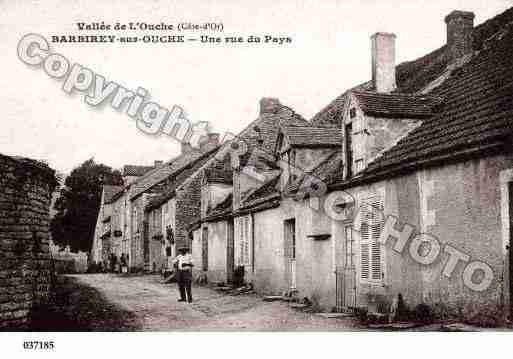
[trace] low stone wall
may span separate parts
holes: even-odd
[[[54,171],[43,164],[29,159],[5,156],[0,154],[0,329],[5,330],[25,328],[29,326],[32,313],[37,307],[46,303],[49,295],[51,279],[51,261],[48,244],[49,236],[49,211],[51,196],[56,184]]]

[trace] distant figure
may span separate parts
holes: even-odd
[[[177,280],[179,288],[180,297],[179,302],[183,302],[188,301],[190,304],[192,301],[191,284],[192,280],[192,272],[193,262],[192,257],[187,247],[180,247],[179,250],[179,255],[173,260],[173,264],[177,266]]]

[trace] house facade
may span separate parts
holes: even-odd
[[[130,250],[131,234],[131,208],[129,199],[130,195],[131,185],[139,178],[154,168],[153,166],[147,166],[125,165],[122,170],[123,186],[117,186],[103,185],[102,194],[99,211],[93,242],[91,253],[91,261],[97,264],[101,263],[106,266],[111,255],[115,255],[119,259],[123,254],[130,259],[131,249]],[[162,164],[158,161],[155,161],[155,166]]]
[[[200,217],[201,198],[200,187],[200,177],[196,174],[202,166],[213,158],[218,150],[219,140],[219,134],[209,134],[200,140],[198,149],[188,153],[189,148],[171,165],[172,169],[161,183],[153,187],[153,194],[144,193],[148,199],[143,208],[148,230],[145,242],[148,244],[144,248],[146,266],[147,270],[158,271],[171,269],[170,259],[176,256],[179,247],[191,247],[191,237],[188,230],[190,223]]]
[[[234,169],[231,207],[222,196],[194,230],[193,254],[204,261],[204,271],[215,279],[229,276],[222,271],[231,248],[229,239],[233,228],[233,263],[244,268],[244,279],[262,293],[275,294],[290,292],[301,298],[306,297],[323,309],[352,310],[361,307],[373,312],[389,313],[401,299],[412,312],[420,304],[425,304],[440,317],[462,316],[478,320],[500,317],[510,305],[509,256],[512,156],[512,108],[513,65],[511,58],[513,32],[509,24],[513,18],[513,10],[508,11],[474,28],[472,12],[454,11],[446,17],[447,44],[420,59],[395,66],[395,34],[378,33],[371,37],[373,79],[347,91],[301,127],[277,126],[265,147],[274,149],[275,166],[262,164],[266,160],[241,159],[241,167]],[[210,200],[208,192],[203,194],[205,204]]]
[[[481,322],[504,316],[511,306],[510,254],[513,202],[513,59],[513,10],[509,10],[474,28],[474,13],[453,10],[445,19],[448,43],[419,59],[395,65],[395,34],[377,33],[371,37],[372,79],[344,92],[308,121],[274,98],[261,99],[259,116],[231,141],[218,147],[214,137],[206,140],[207,147],[195,151],[184,145],[181,155],[132,181],[120,196],[102,210],[101,234],[107,228],[103,221],[110,216],[111,230],[122,227],[121,243],[109,242],[109,250],[119,251],[127,234],[131,268],[157,271],[167,267],[179,246],[190,246],[195,263],[194,274],[214,282],[251,283],[260,294],[284,294],[307,299],[321,310],[349,311],[363,310],[386,314],[395,312],[400,304],[413,312],[422,304],[440,318],[463,317]],[[100,257],[104,247],[101,240],[94,250]]]
[[[101,263],[106,264],[112,249],[112,214],[113,210],[112,199],[115,194],[123,188],[119,186],[104,185],[102,189],[101,201],[93,241],[91,253],[91,260],[95,263]]]

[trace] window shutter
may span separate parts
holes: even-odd
[[[240,257],[240,261],[239,259],[241,265],[250,265],[250,254],[251,236],[250,217],[246,216],[247,217],[241,217],[239,222],[240,250],[239,248]]]
[[[243,259],[244,251],[244,224],[243,226],[244,217],[241,217],[239,221],[239,241],[240,245],[239,252],[239,264],[242,265],[244,264],[244,257]]]
[[[383,269],[381,247],[378,241],[384,224],[383,208],[382,199],[378,196],[373,196],[362,201],[361,232],[361,278],[365,280],[379,281],[383,279]]]
[[[361,225],[361,279],[369,279],[370,267],[370,263],[369,250],[370,246],[369,239],[369,227],[366,222],[362,222]]]
[[[244,220],[244,265],[248,265],[249,263],[249,222],[248,217],[245,217]]]

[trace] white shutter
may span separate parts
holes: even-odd
[[[239,261],[241,265],[251,265],[251,252],[250,254],[251,248],[251,225],[249,215],[244,217],[240,217],[239,222],[239,241],[240,245],[239,252]]]
[[[244,264],[244,217],[240,217],[239,220],[239,245],[240,243],[239,250],[239,264],[242,265]]]
[[[361,228],[360,248],[361,252],[360,259],[360,271],[362,280],[379,281],[383,280],[383,268],[381,246],[378,241],[384,224],[383,206],[381,196],[373,196],[363,200],[361,207]]]

